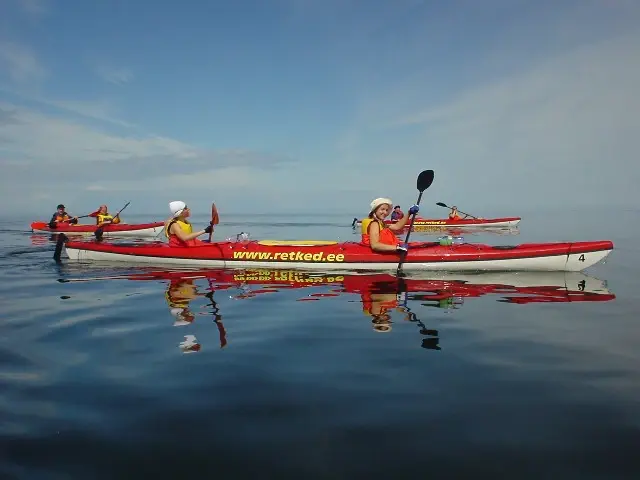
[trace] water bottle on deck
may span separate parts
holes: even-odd
[[[447,235],[445,236],[439,237],[439,244],[442,246],[451,246],[453,243],[453,237],[449,236],[451,235]]]

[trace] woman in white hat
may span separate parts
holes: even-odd
[[[370,203],[370,212],[367,218],[363,219],[361,225],[362,243],[371,247],[373,251],[383,252],[400,251],[400,250],[407,251],[408,247],[406,244],[401,244],[399,240],[396,236],[396,232],[402,231],[408,221],[409,215],[416,214],[419,210],[418,205],[413,205],[403,217],[393,224],[387,225],[384,221],[387,216],[391,213],[393,206],[392,200],[388,198],[377,198]]]
[[[165,222],[165,236],[168,238],[170,246],[193,246],[207,243],[197,239],[197,237],[206,233],[211,233],[214,227],[210,224],[204,229],[193,233],[192,224],[187,220],[191,213],[188,207],[183,201],[173,201],[168,205],[173,216]]]

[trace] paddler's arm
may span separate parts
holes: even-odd
[[[212,226],[210,225],[205,228],[205,229],[189,234],[184,233],[178,225],[174,223],[170,229],[170,233],[175,235],[184,242],[197,238],[199,236],[212,231]]]
[[[379,241],[379,237],[380,231],[379,226],[377,222],[371,222],[368,228],[369,232],[370,242],[371,247],[373,251],[384,252],[393,252],[397,251],[397,247],[393,245],[384,244]]]
[[[401,231],[406,225],[408,221],[410,216],[414,213],[418,213],[419,209],[419,205],[413,205],[403,217],[393,224],[389,225],[389,228],[393,231]]]

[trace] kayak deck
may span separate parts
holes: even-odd
[[[66,251],[70,259],[79,261],[94,260],[119,261],[133,263],[155,263],[191,266],[248,268],[262,267],[273,268],[327,270],[345,269],[350,270],[396,270],[400,256],[395,252],[377,253],[360,243],[352,242],[318,245],[316,241],[309,242],[297,241],[292,245],[257,241],[204,243],[193,247],[169,247],[165,242],[154,242],[141,244],[68,241]],[[606,240],[601,241],[537,243],[503,246],[470,243],[458,245],[444,246],[434,242],[413,242],[403,263],[403,271],[434,270],[457,271],[481,271],[485,270],[502,271],[580,271],[601,261],[613,250],[613,242]]]
[[[483,219],[468,218],[455,220],[449,219],[432,219],[416,217],[413,224],[414,227],[419,226],[423,227],[430,226],[434,227],[439,226],[462,227],[516,227],[520,222],[522,217],[506,217]],[[352,226],[361,226],[361,219],[354,218]],[[384,221],[388,226],[398,222],[388,219]],[[410,218],[404,228],[408,229],[411,221]]]
[[[139,224],[130,224],[122,223],[103,226],[103,236],[152,236],[157,234],[164,229],[164,222],[150,222]],[[60,223],[57,228],[50,228],[48,224],[44,222],[32,222],[30,226],[33,233],[63,233],[69,235],[93,235],[98,228],[98,224],[80,224]]]

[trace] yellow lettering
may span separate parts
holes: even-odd
[[[286,252],[282,252],[280,256],[281,259],[284,260],[288,260],[288,253]]]
[[[337,254],[336,257],[336,261],[340,262],[344,261],[344,254]]]
[[[304,260],[307,261],[311,261],[312,259],[312,255],[311,253],[308,253],[304,254]]]
[[[327,257],[327,261],[332,262],[335,260],[335,254],[328,254]]]

